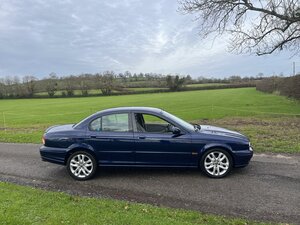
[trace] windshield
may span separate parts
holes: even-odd
[[[193,125],[173,115],[167,112],[163,111],[163,114],[174,121],[175,122],[180,125],[186,129],[190,131],[195,131],[195,129]]]

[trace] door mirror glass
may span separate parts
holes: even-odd
[[[181,130],[177,127],[172,127],[172,133],[176,135],[180,134],[181,132]]]

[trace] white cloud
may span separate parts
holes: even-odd
[[[191,16],[183,16],[177,12],[177,1],[171,0],[155,0],[151,1],[141,0],[131,0],[121,1],[117,0],[103,1],[89,0],[85,1],[73,0],[42,0],[34,1],[2,0],[0,4],[0,57],[0,76],[33,74],[39,76],[44,76],[53,71],[61,75],[76,74],[87,72],[95,73],[105,70],[114,70],[118,72],[128,70],[135,72],[189,73],[193,75],[212,75],[219,76],[235,74],[248,75],[255,75],[259,72],[270,73],[290,72],[291,59],[285,54],[260,58],[252,56],[236,56],[226,52],[226,43],[223,38],[216,40],[214,45],[212,40],[200,40],[197,34],[199,31]]]

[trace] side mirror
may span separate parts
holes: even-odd
[[[173,127],[172,129],[172,133],[175,135],[179,135],[181,132],[181,130],[177,127]]]

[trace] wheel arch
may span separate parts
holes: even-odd
[[[97,156],[94,150],[90,145],[82,144],[75,144],[70,146],[68,151],[67,152],[64,160],[64,164],[66,165],[70,156],[74,153],[78,151],[84,151],[92,155],[95,159],[98,164],[98,161]]]
[[[235,162],[232,149],[229,145],[225,144],[217,143],[211,143],[206,145],[202,148],[201,153],[198,164],[200,164],[200,162],[207,151],[208,151],[212,149],[220,149],[224,150],[229,153],[229,154],[231,157],[233,165],[235,165]]]

